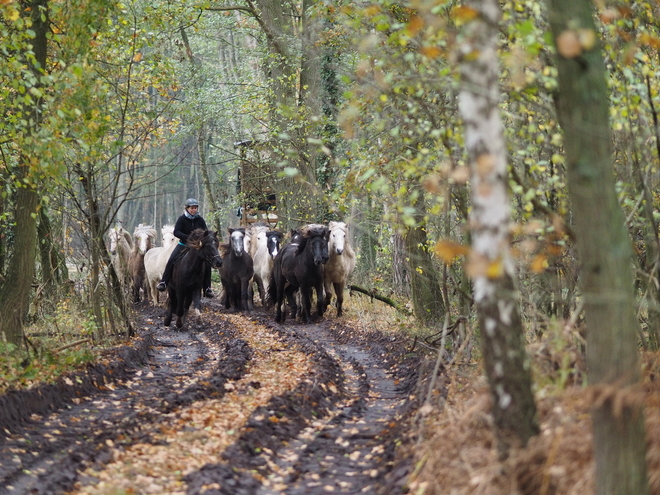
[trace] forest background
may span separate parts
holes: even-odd
[[[575,221],[584,211],[569,190],[571,164],[585,164],[572,150],[590,148],[594,142],[571,147],[576,130],[561,132],[562,106],[576,88],[561,85],[562,58],[579,68],[592,67],[592,54],[602,60],[607,92],[586,91],[588,101],[606,97],[606,113],[600,115],[611,152],[595,162],[611,161],[612,190],[623,213],[621,220],[604,207],[604,220],[626,228],[625,264],[630,274],[635,324],[617,338],[645,350],[656,351],[660,341],[658,202],[657,190],[660,141],[658,122],[658,5],[653,2],[575,2],[592,20],[576,16],[552,32],[549,13],[562,10],[552,2],[522,1],[461,3],[452,1],[286,2],[267,0],[218,2],[1,1],[0,46],[0,328],[8,354],[25,347],[25,326],[40,320],[57,321],[70,301],[70,281],[83,272],[86,291],[79,303],[80,327],[95,342],[112,341],[132,334],[130,307],[110,262],[105,234],[118,223],[130,232],[140,223],[159,226],[176,221],[186,197],[199,198],[207,224],[222,233],[241,222],[236,213],[275,198],[279,229],[286,231],[307,222],[347,220],[359,260],[353,282],[410,307],[420,326],[432,334],[455,327],[445,342],[448,352],[479,350],[473,343],[485,340],[484,357],[488,368],[488,340],[481,330],[487,310],[474,297],[474,281],[498,279],[506,271],[517,289],[499,297],[515,303],[523,343],[571,323],[577,329],[570,337],[584,347],[589,338],[580,314],[590,307],[581,270],[589,258],[576,254],[581,235],[592,240],[587,248],[619,249],[606,238],[600,244],[595,223]],[[484,80],[484,90],[496,89],[506,170],[501,174],[510,202],[491,205],[505,212],[507,246],[497,245],[492,257],[476,257],[473,209],[479,191],[470,188],[491,166],[469,147],[471,114],[459,106],[460,95],[473,91],[468,67],[489,50],[473,50],[470,27],[488,18],[480,33],[495,26],[497,78]],[[564,364],[564,380],[582,372]],[[524,441],[533,433],[508,426]],[[635,370],[638,362],[624,359],[624,370]],[[593,345],[601,359],[609,352]]]

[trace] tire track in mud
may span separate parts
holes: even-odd
[[[97,388],[86,390],[86,395],[72,398],[59,410],[43,415],[33,414],[25,424],[5,431],[5,437],[0,439],[0,494],[39,494],[62,493],[72,488],[84,467],[107,462],[111,448],[116,445],[126,445],[141,441],[149,441],[150,431],[159,418],[173,408],[193,401],[201,395],[209,395],[214,392],[208,388],[224,391],[222,383],[237,377],[237,371],[245,368],[236,360],[249,361],[249,350],[228,331],[215,333],[214,347],[225,347],[232,358],[230,363],[223,363],[222,355],[209,355],[208,345],[194,333],[160,332],[155,340],[150,332],[147,338],[150,356],[149,363],[126,363],[119,380],[113,381],[106,377]],[[203,388],[194,381],[205,374],[210,375]],[[74,379],[64,378],[65,385],[74,385]]]
[[[337,414],[306,429],[288,446],[271,459],[275,472],[259,491],[258,495],[284,494],[291,495],[323,493],[375,493],[376,484],[391,467],[383,445],[390,428],[394,427],[400,410],[404,403],[404,398],[395,385],[395,380],[387,375],[381,363],[366,351],[351,344],[339,344],[323,330],[316,326],[307,326],[301,329],[313,341],[329,351],[339,362],[346,377],[347,396],[344,402],[337,405]]]
[[[407,394],[399,390],[393,377],[387,375],[385,363],[364,347],[349,342],[340,343],[322,325],[303,325],[295,323],[286,326],[276,325],[261,318],[262,323],[278,333],[292,335],[316,361],[314,383],[302,383],[293,393],[280,397],[274,397],[268,405],[254,412],[247,425],[247,430],[223,456],[225,463],[206,466],[201,470],[186,477],[189,494],[260,495],[280,494],[375,493],[384,490],[383,478],[392,471],[397,430]],[[287,430],[264,424],[265,417],[279,411],[285,412]]]
[[[116,374],[122,378],[75,398],[52,415],[35,416],[24,426],[12,427],[5,439],[0,435],[0,493],[59,493],[99,483],[98,475],[121,453],[139,445],[163,446],[170,439],[164,439],[160,427],[187,406],[201,407],[222,397],[237,386],[260,387],[249,371],[269,353],[281,354],[282,349],[294,346],[307,356],[311,366],[289,391],[269,398],[266,404],[249,411],[233,442],[216,456],[221,462],[205,464],[181,478],[180,489],[156,493],[256,495],[272,494],[371,493],[394,493],[383,484],[382,477],[391,477],[399,426],[407,392],[400,392],[390,371],[396,371],[398,355],[371,334],[355,340],[344,337],[352,332],[346,326],[337,331],[328,320],[317,325],[304,325],[294,322],[286,326],[273,324],[271,314],[223,315],[216,302],[207,302],[207,312],[185,333],[161,327],[151,319],[159,310],[142,308],[140,319],[143,332],[150,340],[149,365],[139,362]],[[253,349],[239,321],[255,323],[275,337],[276,344],[266,343],[266,351]],[[189,422],[188,433],[204,433]],[[180,449],[192,448],[182,443]]]

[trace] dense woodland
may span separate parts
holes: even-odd
[[[243,221],[239,215],[266,205],[277,214],[277,228],[286,232],[307,222],[347,221],[359,261],[351,282],[413,311],[418,327],[440,334],[449,355],[468,346],[484,366],[494,400],[492,413],[503,457],[511,445],[524,444],[538,432],[525,343],[568,325],[586,357],[588,373],[581,378],[597,398],[593,416],[599,493],[647,493],[642,420],[637,402],[626,395],[640,380],[639,351],[658,351],[660,340],[660,253],[658,191],[660,152],[658,51],[660,40],[657,3],[574,0],[520,0],[313,2],[254,0],[184,2],[7,0],[0,3],[0,326],[4,354],[33,352],[23,335],[28,325],[56,320],[73,289],[84,285],[77,308],[84,333],[94,342],[115,342],[132,334],[131,307],[110,261],[106,233],[117,224],[131,232],[140,223],[159,227],[175,221],[188,197],[199,198],[206,223],[222,234]]]

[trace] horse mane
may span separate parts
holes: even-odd
[[[301,229],[291,229],[289,233],[289,237],[292,241],[296,236],[298,236],[302,237],[303,233]]]
[[[318,237],[325,236],[330,232],[324,225],[318,224],[310,224],[303,227],[302,230],[303,235],[295,254],[299,254],[303,252],[306,246],[308,240],[314,237]]]
[[[341,230],[347,233],[347,226],[345,222],[331,221],[330,220],[328,227],[330,231],[335,230]]]
[[[194,230],[190,233],[186,242],[186,246],[196,249],[201,249],[201,242],[204,236],[206,231],[200,228]]]
[[[152,225],[148,225],[140,224],[135,228],[134,233],[134,235],[138,233],[145,232],[151,237],[155,238],[157,234],[156,231]]]
[[[229,253],[231,248],[231,244],[229,243],[220,243],[218,247],[218,250],[222,258],[226,258],[227,257]]]

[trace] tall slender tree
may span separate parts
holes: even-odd
[[[529,365],[526,358],[524,337],[517,294],[514,284],[514,268],[509,247],[510,207],[507,191],[507,158],[499,109],[498,24],[501,15],[497,0],[472,1],[466,2],[469,9],[458,50],[462,57],[460,64],[462,86],[459,96],[459,110],[465,124],[465,141],[471,167],[472,213],[470,220],[472,239],[472,250],[468,268],[474,280],[474,298],[482,335],[484,363],[492,398],[492,411],[501,454],[505,455],[509,447],[516,444],[524,445],[539,431]]]
[[[596,466],[596,492],[600,494],[649,494],[646,470],[644,420],[641,408],[630,391],[641,382],[638,343],[639,324],[636,318],[631,266],[632,250],[614,185],[606,71],[592,14],[593,5],[588,0],[549,0],[551,26],[558,54],[557,60],[559,88],[557,107],[560,124],[563,128],[569,180],[569,192],[573,206],[578,246],[582,264],[580,279],[587,326],[587,362],[589,383],[597,395],[592,417]]]

